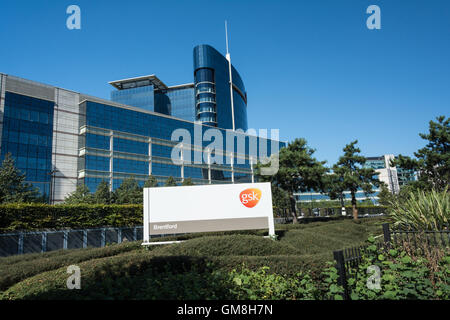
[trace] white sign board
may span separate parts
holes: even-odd
[[[232,184],[185,186],[144,188],[144,244],[149,242],[151,235],[163,235],[186,233],[258,229],[269,229],[269,235],[274,236],[274,227],[272,203],[271,184],[266,183]]]

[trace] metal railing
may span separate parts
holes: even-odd
[[[441,226],[435,230],[418,230],[407,226],[391,227],[389,223],[385,223],[382,225],[383,231],[383,241],[376,242],[377,249],[380,251],[384,248],[388,248],[392,245],[400,245],[405,241],[414,247],[417,248],[421,246],[429,246],[450,247],[450,231],[449,226]],[[336,262],[336,268],[338,272],[338,284],[344,288],[343,298],[346,300],[350,299],[350,294],[347,281],[350,269],[357,268],[368,245],[362,245],[362,246],[343,249],[344,250],[333,251],[334,258]]]
[[[76,229],[71,229],[51,231],[20,232],[4,234],[0,234],[0,256],[8,256],[17,254],[46,252],[49,251],[64,249],[71,249],[91,247],[103,247],[108,244],[115,243],[121,243],[127,241],[135,241],[143,239],[143,226],[136,226],[132,227],[108,228]]]

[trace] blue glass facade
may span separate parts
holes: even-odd
[[[161,113],[174,116],[174,117],[190,121],[194,121],[195,118],[194,107],[193,108],[195,102],[194,97],[194,90],[193,86],[187,86],[179,88],[170,88],[166,90],[160,90],[155,92],[155,111]]]
[[[111,94],[111,100],[120,103],[141,108],[149,111],[153,111],[165,114],[169,114],[170,110],[156,108],[154,98],[154,87],[150,83],[150,85],[134,88],[112,91]]]
[[[50,195],[50,203],[62,202],[75,189],[77,184],[85,183],[93,193],[101,181],[106,180],[114,190],[128,177],[134,177],[141,186],[151,173],[162,185],[170,175],[179,183],[190,177],[195,184],[252,182],[254,178],[252,166],[261,155],[271,156],[272,143],[278,144],[277,150],[284,146],[282,142],[256,138],[243,133],[247,130],[246,90],[238,72],[232,66],[235,128],[243,130],[233,131],[228,60],[212,47],[205,45],[194,47],[193,83],[174,86],[167,86],[154,75],[118,80],[109,83],[117,89],[111,92],[111,102],[72,91],[0,73],[0,93],[6,97],[0,100],[1,139],[1,159],[9,152],[15,158],[17,167],[25,173],[27,182],[33,183],[46,195]],[[173,147],[183,141],[182,151],[184,162],[180,164],[172,161]],[[174,141],[172,135],[176,129],[185,129],[191,140]],[[234,148],[229,148],[231,138],[234,142]]]
[[[195,183],[217,183],[252,182],[252,176],[250,156],[256,159],[261,148],[267,150],[267,155],[271,155],[272,141],[267,139],[259,139],[243,134],[198,124],[131,108],[125,108],[93,101],[86,101],[82,104],[86,114],[86,120],[83,133],[85,141],[84,165],[79,166],[84,173],[85,181],[91,191],[95,191],[97,184],[103,179],[111,181],[114,189],[119,186],[118,182],[131,175],[143,184],[151,172],[162,184],[170,175],[180,182],[182,178],[191,177]],[[212,141],[205,138],[201,139],[201,150],[194,151],[191,147],[185,151],[185,160],[190,157],[191,163],[181,165],[173,163],[171,156],[174,147],[179,141],[172,141],[172,132],[177,129],[184,129],[189,133],[191,140],[187,143],[195,144],[194,138],[197,131],[203,137],[207,129],[213,129],[220,133],[222,149],[213,150],[210,155],[210,168],[207,158],[202,152]],[[227,142],[230,138],[235,140],[234,149],[225,151]],[[250,150],[249,145],[254,140],[257,144],[255,150]],[[229,152],[234,152],[234,157],[232,161]],[[280,148],[285,144],[277,142]],[[239,142],[245,147],[240,149]],[[194,160],[200,159],[200,163]]]
[[[38,188],[43,195],[48,196],[50,191],[50,185],[52,165],[52,150],[53,116],[54,104],[53,102],[35,98],[10,92],[5,92],[5,102],[3,122],[1,152],[0,156],[2,161],[7,153],[10,153],[15,160],[16,167],[24,173],[26,177],[26,182],[31,183]]]
[[[111,100],[123,104],[136,107],[190,121],[198,121],[207,125],[227,129],[233,129],[233,114],[231,106],[229,66],[228,60],[210,45],[200,45],[194,48],[194,83],[180,86],[168,87],[154,75],[127,79],[110,82],[117,90],[111,92]],[[248,130],[247,115],[247,96],[243,82],[237,70],[231,65],[233,88],[234,129]]]
[[[208,45],[199,45],[194,48],[194,83],[196,87],[196,110],[197,120],[201,121],[209,125],[213,125],[222,128],[231,129],[233,126],[231,106],[230,89],[229,64],[227,59],[215,49]],[[232,65],[233,96],[235,129],[248,130],[247,115],[247,96],[243,82],[237,70]]]

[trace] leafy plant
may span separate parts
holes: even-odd
[[[239,272],[234,269],[230,272],[228,280],[232,283],[230,290],[231,294],[234,299],[248,299],[255,300],[259,299],[278,300],[285,300],[289,299],[300,300],[309,300],[314,299],[316,290],[313,280],[309,274],[300,272],[293,277],[285,277],[281,275],[268,273],[270,268],[266,266],[262,267],[256,271],[249,270],[244,266]]]
[[[424,254],[424,250],[408,250],[409,246],[407,242],[396,247],[391,247],[390,249],[378,250],[372,237],[371,243],[363,255],[362,260],[358,267],[350,270],[350,277],[348,281],[348,285],[351,292],[351,300],[393,299],[397,300],[402,299],[419,299],[423,300],[436,299],[448,299],[450,295],[449,276],[450,278],[450,256],[449,252],[436,247],[427,247],[427,250],[433,254]],[[374,274],[367,271],[373,266],[378,267],[380,271],[379,287],[367,285],[372,281]]]
[[[442,228],[443,225],[448,225],[450,217],[450,195],[446,187],[444,190],[440,192],[433,190],[430,192],[419,190],[415,192],[410,192],[409,197],[403,201],[391,201],[390,217],[394,220],[396,225],[403,224],[409,225],[419,229],[429,230]]]

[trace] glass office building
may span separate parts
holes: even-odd
[[[277,140],[264,139],[233,130],[228,62],[222,55],[210,46],[203,45],[194,48],[193,82],[169,87],[154,75],[119,80],[110,82],[115,89],[111,94],[111,100],[106,100],[76,92],[51,86],[5,74],[0,74],[0,127],[1,159],[9,152],[14,157],[17,167],[26,174],[26,181],[38,187],[51,203],[61,202],[80,184],[86,184],[93,192],[102,180],[109,182],[112,190],[118,187],[125,178],[133,177],[142,185],[151,173],[161,185],[170,175],[179,183],[190,177],[195,184],[251,182],[255,180],[253,166],[261,155],[261,150],[266,150],[267,157],[285,145]],[[235,129],[247,130],[246,95],[244,85],[237,71],[232,66]],[[219,135],[220,144],[211,149],[211,130]],[[172,135],[180,129],[189,136],[188,141]],[[174,149],[179,156],[179,161],[174,161]],[[233,148],[227,148],[230,141],[235,142]],[[243,142],[244,148],[237,148]]]
[[[391,160],[395,159],[394,155],[390,154],[373,157],[367,157],[363,168],[371,168],[378,172],[378,176],[377,177],[379,181],[383,182],[392,193],[398,193],[402,186],[417,179],[414,172],[410,170],[406,170],[395,166],[391,166]],[[309,202],[326,200],[330,200],[328,195],[313,191],[294,194],[298,202]],[[366,200],[370,200],[374,202],[378,202],[378,193],[382,189],[373,187],[373,194],[367,195],[360,189],[356,194],[356,199],[360,201]],[[346,191],[344,194],[345,200],[351,200],[350,192]]]

